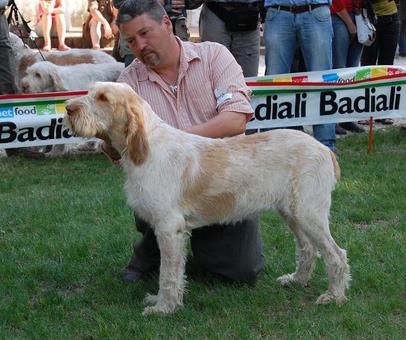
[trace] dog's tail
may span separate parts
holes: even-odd
[[[336,181],[339,181],[341,177],[341,172],[340,167],[337,160],[335,155],[334,152],[330,151],[330,154],[332,159],[334,171],[334,173]]]

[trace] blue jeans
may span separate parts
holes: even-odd
[[[333,31],[329,6],[321,6],[310,11],[297,14],[269,7],[266,15],[264,36],[266,52],[265,51],[266,69],[266,75],[275,74],[289,73],[293,61],[296,45],[299,44],[302,52],[307,71],[313,71],[328,70],[332,68],[332,45]],[[334,151],[335,145],[335,124],[313,125],[313,134],[316,139]]]
[[[336,14],[332,14],[332,22],[334,35],[333,42],[333,67],[334,69],[338,68],[355,67],[359,66],[363,47],[358,41],[356,37],[352,40],[347,28],[343,20],[339,18]],[[354,15],[351,11],[349,14],[354,22]]]

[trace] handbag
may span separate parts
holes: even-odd
[[[259,20],[259,7],[257,3],[253,3],[251,6],[230,8],[224,7],[233,5],[227,3],[223,4],[224,3],[207,2],[206,5],[212,12],[224,22],[226,27],[230,32],[234,32],[249,31],[257,29]]]
[[[362,9],[359,14],[355,14],[355,22],[357,30],[357,34],[358,42],[363,45],[367,46],[371,46],[374,42],[376,38],[376,31],[375,27],[372,23],[368,17],[366,13],[366,9]]]
[[[365,46],[371,46],[374,42],[376,38],[376,29],[373,23],[374,18],[370,18],[371,14],[372,7],[368,8],[369,7],[358,7],[354,6],[355,22],[357,30],[357,38],[359,43]],[[364,4],[368,6],[369,2],[366,0],[364,0]]]

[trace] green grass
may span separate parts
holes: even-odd
[[[226,283],[213,278],[202,280],[206,275],[189,266],[189,280],[184,307],[168,317],[141,316],[143,307],[141,302],[146,293],[157,291],[157,277],[138,284],[124,285],[118,275],[129,259],[133,242],[139,236],[135,231],[132,215],[126,204],[122,186],[124,179],[120,169],[113,166],[101,155],[81,155],[35,161],[22,158],[1,158],[0,164],[0,339],[94,339],[109,338],[122,339],[199,338],[222,339],[226,338],[251,339],[263,338],[286,339],[302,338],[355,339],[406,339],[406,253],[406,135],[393,128],[385,132],[376,132],[373,155],[366,155],[367,135],[362,134],[340,139],[338,144],[342,177],[334,193],[330,229],[340,246],[347,249],[353,276],[352,286],[348,292],[349,302],[343,306],[316,306],[313,301],[328,287],[323,263],[319,259],[308,288],[297,285],[287,288],[280,287],[275,280],[278,276],[294,270],[294,238],[276,214],[263,215],[262,226],[267,264],[255,287]]]

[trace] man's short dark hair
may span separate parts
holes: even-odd
[[[116,21],[119,25],[120,24],[130,21],[136,17],[141,15],[146,14],[154,20],[161,23],[164,15],[166,15],[166,12],[163,6],[156,0],[126,0],[120,5]]]

